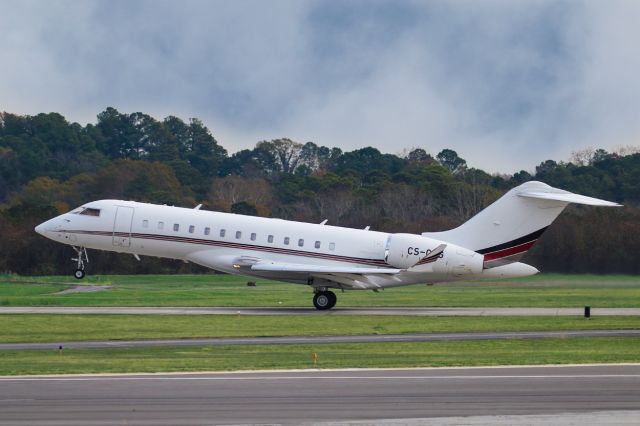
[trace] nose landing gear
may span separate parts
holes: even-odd
[[[85,274],[84,270],[85,268],[85,262],[88,263],[89,261],[87,253],[86,248],[82,247],[77,247],[73,246],[73,248],[76,252],[77,257],[70,259],[73,261],[77,262],[77,268],[73,274],[76,279],[80,279],[84,278]]]
[[[337,301],[337,296],[332,292],[328,290],[324,289],[318,289],[315,293],[313,300],[314,306],[319,310],[328,310],[334,307]]]

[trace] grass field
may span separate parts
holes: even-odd
[[[607,329],[640,329],[640,317],[620,317],[616,316],[596,317],[588,320],[578,317],[431,317],[405,316],[353,316],[347,317],[325,316],[320,318],[311,316],[226,316],[212,315],[192,316],[170,315],[54,315],[21,314],[17,315],[0,315],[0,343],[25,342],[57,342],[91,340],[117,340],[183,338],[274,336],[384,334],[511,331],[582,330]]]
[[[87,350],[41,351],[0,351],[0,375],[37,374],[168,372],[308,368],[313,368],[312,352],[318,353],[318,368],[413,367],[475,366],[500,365],[526,365],[583,363],[640,362],[640,339],[628,338],[574,338],[570,339],[514,340],[460,342],[402,343],[301,345],[225,346],[98,349]]]
[[[567,339],[506,340],[463,342],[341,344],[124,348],[52,351],[0,351],[0,375],[77,373],[187,371],[285,368],[310,368],[312,352],[318,352],[320,368],[449,366],[640,362],[640,338],[571,338]],[[214,337],[372,334],[446,332],[521,331],[597,329],[639,329],[640,317],[595,317],[588,321],[580,317],[458,317],[293,315],[289,316],[74,315],[4,314],[0,316],[0,342],[61,342],[77,340],[105,340]],[[220,306],[251,307],[258,306],[311,307],[311,290],[305,286],[259,281],[257,287],[247,287],[244,277],[212,275],[179,275],[91,276],[81,283],[70,277],[38,277],[0,276],[0,306]],[[636,307],[640,305],[640,276],[540,275],[524,279],[396,288],[379,293],[352,291],[338,294],[338,307],[583,307]],[[79,284],[112,286],[108,291],[56,294]]]
[[[23,277],[11,275],[0,276],[0,306],[233,306],[244,307],[263,306],[310,307],[312,292],[305,286],[282,283],[258,281],[257,287],[246,287],[246,278],[225,275],[146,275],[124,276],[89,276],[81,282],[69,277],[56,276],[42,277]],[[587,305],[598,307],[640,307],[640,276],[555,275],[545,274],[521,279],[500,281],[466,282],[430,286],[420,285],[391,289],[376,293],[368,291],[349,291],[338,294],[338,307],[400,307],[581,307]],[[54,294],[79,284],[110,285],[112,290],[90,293]]]

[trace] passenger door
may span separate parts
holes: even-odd
[[[134,211],[133,207],[118,206],[117,209],[114,222],[113,235],[113,245],[121,247],[130,247],[131,243],[131,230]]]

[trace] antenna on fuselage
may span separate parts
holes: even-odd
[[[198,204],[195,208],[194,206],[194,210],[200,210],[200,209],[202,206],[202,204]]]
[[[323,220],[320,224],[321,225],[325,225],[328,221],[328,219]]]

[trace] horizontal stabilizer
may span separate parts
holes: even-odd
[[[599,206],[607,206],[614,207],[621,206],[620,204],[595,198],[572,193],[563,191],[564,192],[539,192],[537,191],[533,192],[526,191],[528,192],[519,192],[517,195],[522,197],[546,200],[552,200],[571,203]]]
[[[352,267],[330,266],[321,266],[297,264],[269,262],[260,262],[251,266],[251,270],[256,271],[290,272],[311,273],[325,273],[368,274],[395,274],[400,272],[400,269],[382,268],[366,268]]]

